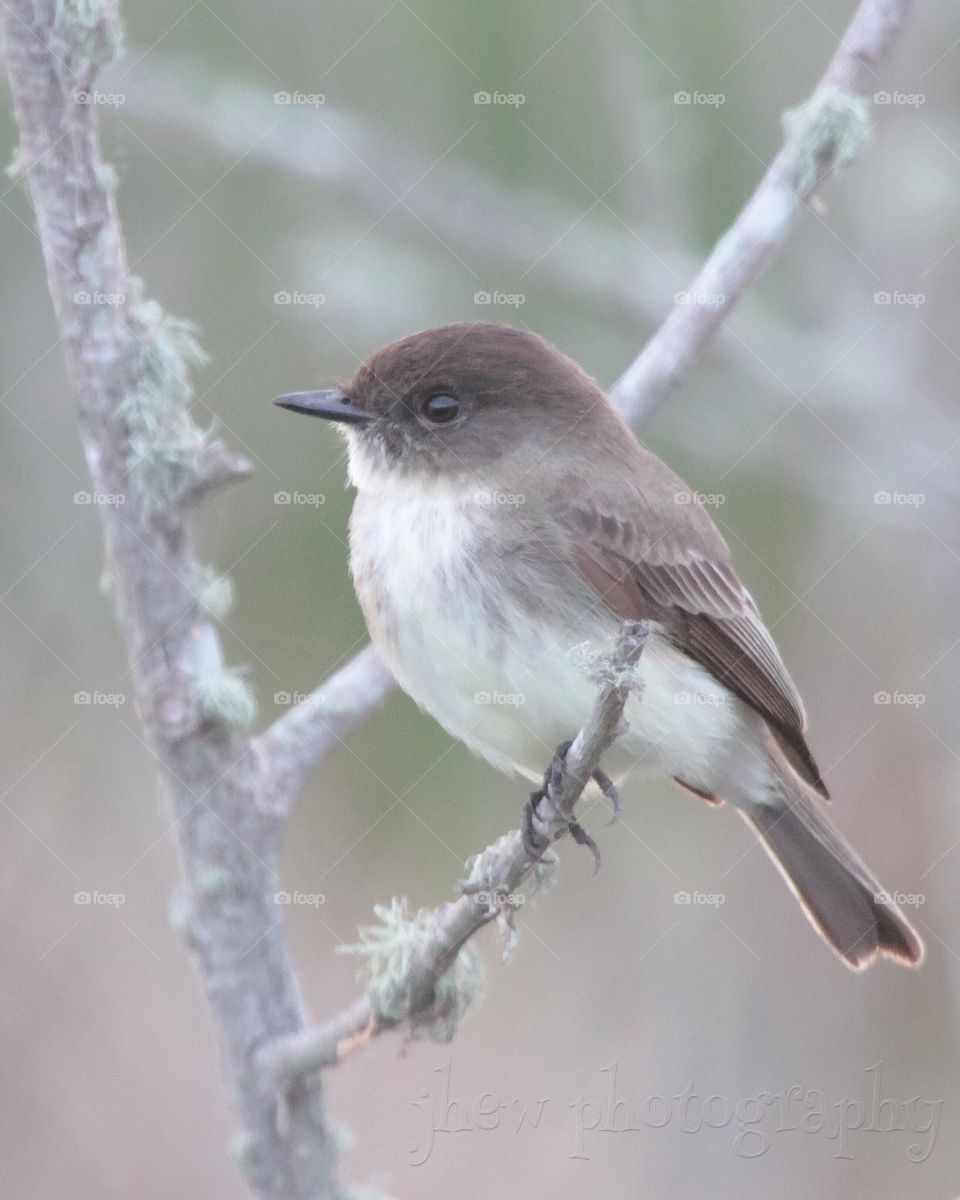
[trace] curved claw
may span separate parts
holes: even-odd
[[[586,846],[592,854],[594,859],[594,874],[598,873],[602,864],[601,854],[596,843],[592,838],[578,822],[572,822],[569,827],[569,831],[575,842],[579,845]]]
[[[544,862],[544,854],[548,847],[536,829],[534,821],[539,803],[543,796],[543,792],[533,792],[523,808],[521,818],[521,836],[523,848],[528,858],[535,862]]]
[[[604,796],[610,801],[612,808],[612,815],[610,824],[616,823],[621,818],[623,805],[618,789],[608,775],[598,767],[594,772],[592,777],[599,787]]]

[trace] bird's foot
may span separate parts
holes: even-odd
[[[556,797],[560,793],[567,768],[565,760],[573,741],[566,741],[559,745],[549,766],[545,772],[541,788],[531,793],[523,809],[521,823],[521,834],[523,847],[528,857],[537,862],[543,862],[543,855],[549,844],[537,828],[540,803],[546,800],[554,815],[566,821],[568,831],[578,845],[586,846],[594,856],[595,871],[600,869],[601,861],[600,852],[594,840],[578,822],[569,820],[557,804]],[[613,803],[615,816],[620,814],[620,799],[615,787],[606,775],[599,770],[594,773],[593,778]]]

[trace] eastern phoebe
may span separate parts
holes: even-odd
[[[924,955],[920,939],[873,875],[833,828],[822,810],[827,790],[806,741],[803,704],[752,598],[733,572],[728,548],[703,504],[661,460],[641,446],[596,384],[578,365],[535,335],[497,324],[461,323],[417,333],[378,351],[340,389],[281,396],[277,405],[337,422],[349,445],[349,479],[358,491],[350,522],[351,570],[371,637],[403,688],[452,734],[502,770],[538,780],[555,747],[582,727],[597,692],[589,658],[609,647],[624,620],[647,622],[650,630],[638,667],[639,694],[626,704],[628,728],[606,756],[615,777],[649,761],[694,794],[714,804],[730,802],[756,833],[819,932],[849,966],[861,969],[880,954],[915,965]]]

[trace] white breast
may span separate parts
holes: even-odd
[[[533,606],[523,608],[511,600],[503,587],[504,564],[484,545],[496,514],[475,486],[410,482],[391,472],[370,473],[354,453],[351,457],[351,478],[360,488],[351,519],[351,568],[370,632],[403,689],[453,735],[502,769],[539,779],[559,742],[574,736],[588,715],[598,688],[589,666],[591,652],[609,650],[617,622],[598,618],[595,630],[551,628]],[[629,733],[614,748],[607,769],[620,776],[637,763],[650,763],[709,792],[720,748],[735,734],[740,722],[740,704],[705,671],[654,630],[644,650],[639,671],[642,699],[628,702]]]

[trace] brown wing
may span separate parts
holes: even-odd
[[[654,505],[635,495],[635,519],[624,519],[623,508],[631,509],[629,498],[617,497],[618,517],[583,502],[560,501],[560,509],[574,541],[574,553],[581,571],[610,609],[626,620],[657,620],[677,647],[703,665],[716,678],[764,717],[797,771],[826,797],[827,791],[804,737],[806,722],[802,702],[752,598],[733,572],[727,547],[705,509],[685,490],[672,492],[670,503]],[[685,498],[676,508],[677,496]]]

